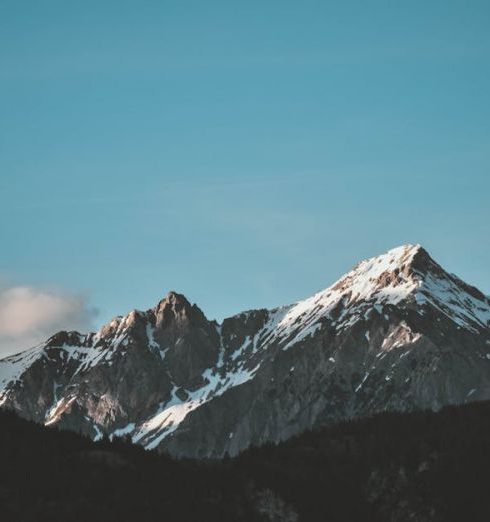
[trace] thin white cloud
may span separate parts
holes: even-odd
[[[96,315],[96,310],[90,308],[83,297],[56,291],[52,291],[26,286],[16,286],[14,287],[0,289],[0,357],[7,355],[32,347],[48,338],[52,334],[60,330],[75,330],[86,331],[92,327],[92,322]]]

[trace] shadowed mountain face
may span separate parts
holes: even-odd
[[[444,405],[490,398],[490,300],[479,291],[444,270],[419,246],[407,245],[361,263],[332,286],[301,302],[276,309],[249,311],[224,320],[221,325],[207,320],[202,311],[181,295],[172,292],[153,309],[116,318],[96,333],[60,332],[40,346],[0,361],[0,404],[38,422],[83,432],[96,440],[104,434],[127,435],[148,449],[162,448],[177,456],[217,457],[269,441],[278,441],[317,426],[387,410],[438,409]]]

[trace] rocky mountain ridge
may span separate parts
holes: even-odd
[[[179,456],[212,457],[236,453],[252,445],[282,440],[312,427],[389,410],[438,409],[444,405],[490,398],[490,298],[440,267],[420,245],[406,245],[358,264],[335,284],[309,298],[291,305],[270,310],[251,310],[226,319],[220,324],[208,320],[198,307],[189,303],[185,297],[172,291],[152,309],[116,318],[95,333],[59,332],[40,346],[0,361],[0,405],[39,423],[79,431],[97,439],[104,435],[127,435],[148,449],[161,448]]]

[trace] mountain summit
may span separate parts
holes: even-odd
[[[148,312],[135,311],[114,319],[95,333],[59,332],[37,347],[0,361],[0,405],[39,423],[79,431],[97,439],[105,435],[127,435],[148,449],[160,448],[179,456],[212,457],[234,454],[252,445],[281,440],[316,426],[390,410],[438,409],[444,405],[490,398],[490,300],[478,290],[441,268],[420,245],[403,245],[377,257],[361,262],[328,288],[303,301],[276,309],[247,311],[224,320],[221,325],[207,319],[202,311],[181,295],[172,291]]]

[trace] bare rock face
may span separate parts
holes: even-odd
[[[199,308],[195,305],[191,305],[184,296],[171,292],[166,298],[157,305],[153,312],[155,320],[153,337],[157,344],[165,350],[165,358],[174,381],[177,386],[189,385],[193,387],[199,386],[203,381],[202,375],[205,369],[212,366],[217,361],[220,340],[215,325],[209,322]]]
[[[237,453],[252,445],[279,441],[313,427],[388,410],[438,409],[445,405],[490,398],[490,300],[478,290],[443,270],[420,245],[407,245],[362,262],[333,285],[303,301],[277,309],[248,311],[224,320],[221,325],[207,319],[198,307],[189,303],[185,297],[172,291],[153,309],[116,318],[95,333],[60,332],[39,346],[0,361],[0,406],[13,409],[34,421],[82,432],[94,438],[127,435],[148,449],[159,448],[178,456],[213,457]]]

